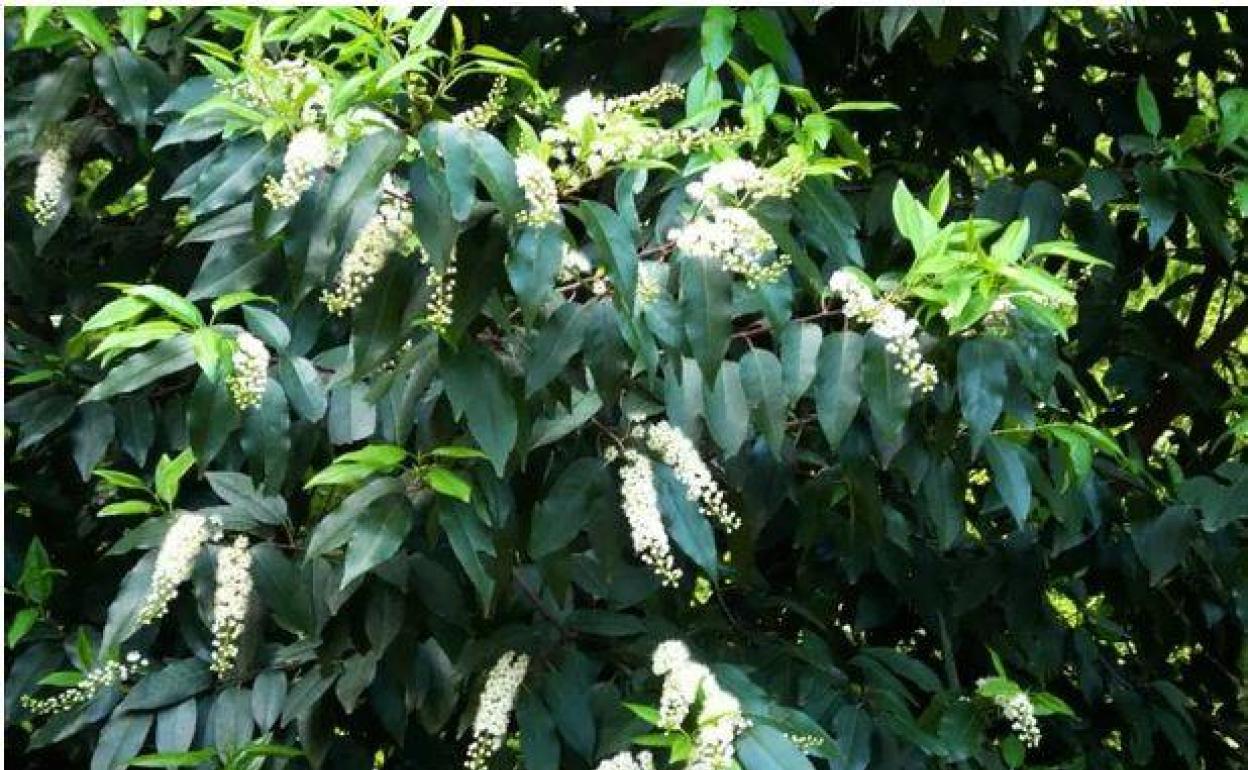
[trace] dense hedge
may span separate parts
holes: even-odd
[[[23,766],[629,768],[1241,768],[1248,739],[1248,622],[1245,230],[1248,201],[1248,92],[1240,86],[1248,24],[1243,10],[983,9],[100,9],[36,7],[5,12],[6,752]]]

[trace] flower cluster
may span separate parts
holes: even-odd
[[[630,449],[623,452],[623,464],[620,471],[621,485],[621,507],[630,530],[634,550],[643,563],[650,567],[664,585],[673,586],[678,584],[683,574],[682,570],[676,566],[668,535],[662,521],[651,461],[639,452]]]
[[[701,707],[697,717],[697,728],[688,767],[697,770],[721,770],[733,766],[735,752],[734,741],[750,724],[743,715],[740,701],[722,686],[707,667],[693,659],[686,645],[677,639],[659,643],[652,655],[652,670],[656,675],[664,677],[660,699],[658,726],[665,730],[678,730],[688,718],[693,706],[701,695]]]
[[[307,61],[296,59],[273,61],[254,56],[243,63],[239,78],[229,87],[229,94],[245,106],[264,113],[278,113],[297,120],[304,125],[321,122],[325,117],[331,97],[331,90],[318,69]]]
[[[217,538],[220,524],[215,518],[185,513],[175,518],[165,535],[158,551],[148,593],[138,615],[140,624],[146,624],[164,616],[178,588],[190,575],[196,560],[205,543]]]
[[[719,206],[706,210],[684,226],[671,230],[669,237],[680,251],[689,256],[718,262],[726,269],[743,277],[751,288],[776,281],[784,275],[790,263],[788,256],[779,255],[768,261],[767,257],[775,251],[776,243],[772,237],[746,209],[731,206]]]
[[[795,192],[801,176],[791,171],[779,171],[760,167],[751,161],[743,159],[731,159],[711,165],[698,181],[691,182],[685,189],[691,199],[711,208],[731,202],[742,203],[748,201],[756,201],[771,197],[788,198]]]
[[[552,172],[560,191],[571,191],[604,174],[612,167],[621,163],[664,158],[679,154],[686,154],[722,143],[739,143],[750,136],[745,129],[703,128],[666,129],[642,117],[665,103],[682,98],[684,90],[673,84],[662,84],[641,93],[607,100],[586,91],[567,100],[559,120],[539,134],[542,143],[551,148],[551,157],[556,165]]]
[[[422,253],[421,262],[429,267],[426,282],[431,291],[426,310],[426,320],[430,328],[439,334],[444,334],[450,327],[453,320],[453,303],[457,269],[452,254],[444,268],[438,268],[430,264],[430,260],[426,253]]]
[[[34,698],[28,695],[21,696],[19,704],[36,716],[45,716],[66,711],[91,701],[101,691],[128,681],[143,673],[151,663],[137,651],[131,651],[126,655],[125,662],[109,660],[87,672],[82,679],[73,686],[53,696],[46,698]]]
[[[488,673],[473,724],[473,739],[467,753],[466,767],[470,770],[482,770],[503,743],[519,689],[526,673],[529,662],[528,656],[508,650],[498,661]]]
[[[517,219],[522,225],[541,226],[558,220],[559,214],[558,193],[554,176],[546,164],[539,158],[531,154],[522,154],[515,160],[515,165],[517,181],[524,193],[528,209],[518,214]]]
[[[847,318],[871,325],[870,330],[884,341],[886,350],[897,359],[893,367],[909,379],[911,388],[930,394],[938,381],[937,371],[932,364],[923,361],[919,339],[920,328],[918,322],[888,300],[876,298],[868,287],[853,273],[843,269],[831,275],[828,285],[829,292],[843,301],[842,311]]]
[[[652,754],[646,750],[635,754],[627,751],[623,751],[599,763],[596,770],[654,770],[654,762]]]
[[[248,539],[244,536],[239,536],[232,545],[219,552],[217,564],[212,626],[213,640],[213,650],[211,668],[220,676],[226,675],[233,669],[238,650],[238,641],[243,632],[252,589],[251,562]]]
[[[318,128],[306,127],[295,133],[288,144],[283,160],[284,168],[280,180],[266,179],[264,187],[264,197],[275,208],[293,207],[312,185],[316,172],[330,164],[333,157],[328,136]]]
[[[390,253],[405,251],[413,235],[410,206],[405,196],[391,176],[387,175],[382,186],[382,199],[375,214],[362,229],[340,266],[333,289],[323,291],[321,299],[329,312],[335,315],[343,315],[360,304],[365,293],[383,267]]]
[[[507,79],[501,76],[495,78],[485,100],[480,104],[454,115],[452,119],[453,124],[462,127],[483,130],[496,120],[502,111],[507,93]]]
[[[232,358],[233,371],[227,383],[233,401],[240,410],[246,410],[259,404],[267,386],[268,369],[270,361],[270,354],[263,342],[250,333],[244,331],[239,333],[236,339],[237,346]]]
[[[649,449],[657,454],[663,462],[671,467],[678,480],[685,486],[688,499],[698,503],[704,515],[721,526],[725,531],[731,533],[740,526],[740,517],[726,504],[723,491],[716,482],[705,462],[694,445],[683,432],[665,420],[648,426],[639,426],[635,430],[637,438],[641,438]]]
[[[1010,696],[997,696],[993,701],[1001,708],[1003,716],[1011,723],[1011,728],[1025,746],[1034,748],[1040,744],[1041,735],[1033,705],[1025,692],[1019,692]]]
[[[70,150],[71,144],[66,136],[60,131],[50,131],[43,143],[43,149],[39,157],[36,172],[33,193],[29,204],[35,221],[42,226],[48,225],[56,216],[66,191],[64,187],[71,157]]]

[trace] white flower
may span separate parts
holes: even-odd
[[[635,755],[627,751],[623,751],[611,757],[600,762],[595,770],[654,770],[654,763],[652,754],[647,751],[640,752]]]
[[[239,536],[231,546],[222,550],[218,555],[212,626],[213,638],[213,651],[211,669],[222,677],[233,669],[238,650],[238,641],[243,632],[252,589],[251,562],[248,540],[245,536]]]
[[[637,451],[629,449],[623,452],[623,464],[620,471],[622,509],[630,530],[634,550],[643,563],[650,567],[665,586],[676,586],[684,573],[675,564],[668,535],[662,521],[651,461]]]
[[[652,655],[652,668],[656,674],[664,676],[660,698],[658,727],[665,730],[679,730],[685,722],[694,704],[701,700],[688,767],[698,770],[725,770],[733,766],[736,738],[751,724],[743,715],[739,700],[720,685],[712,672],[704,665],[692,659],[686,646],[678,640],[668,640],[658,645]]]
[[[758,200],[770,197],[790,197],[796,189],[796,180],[792,176],[779,173],[771,169],[760,168],[751,161],[743,159],[731,159],[711,165],[704,173],[699,182],[691,183],[686,188],[689,197],[709,207],[717,207],[726,202],[739,202],[747,198]]]
[[[842,311],[846,318],[871,325],[869,330],[884,341],[886,351],[895,358],[894,368],[909,379],[910,387],[923,393],[931,393],[939,379],[937,370],[932,364],[924,362],[918,337],[921,331],[918,322],[888,300],[876,298],[869,287],[855,273],[842,269],[832,274],[828,284],[829,293],[843,301]]]
[[[501,113],[507,90],[507,79],[501,76],[495,78],[485,100],[481,104],[468,109],[453,116],[452,123],[459,126],[481,130],[486,129]]]
[[[359,305],[365,293],[383,267],[390,253],[405,250],[413,234],[410,205],[402,191],[388,174],[382,185],[382,198],[376,212],[363,228],[342,262],[333,289],[322,292],[321,300],[331,314],[342,315]]]
[[[604,115],[606,111],[603,102],[587,90],[568,99],[564,106],[563,115],[563,122],[574,130],[579,128],[586,120],[592,118],[596,119]]]
[[[234,402],[240,410],[246,410],[259,404],[267,387],[268,369],[270,361],[270,354],[263,342],[250,333],[244,331],[239,333],[236,339],[236,348],[232,358],[233,370],[227,384]]]
[[[636,304],[643,308],[657,301],[663,294],[663,285],[660,278],[661,267],[659,263],[648,261],[644,261],[639,264],[639,269],[636,293]]]
[[[65,186],[68,169],[71,157],[69,140],[59,131],[52,131],[46,141],[37,165],[33,192],[30,205],[34,219],[40,226],[46,226],[55,218],[66,194]]]
[[[431,288],[431,293],[426,309],[426,320],[431,328],[443,335],[450,327],[453,320],[453,303],[457,269],[452,253],[445,268],[437,268],[430,265],[425,283]],[[428,256],[422,256],[422,263],[429,264]]]
[[[295,133],[288,144],[284,157],[284,170],[280,180],[267,179],[265,183],[264,196],[274,208],[293,207],[311,186],[316,172],[330,164],[333,156],[328,136],[318,128],[308,127]]]
[[[722,206],[710,209],[682,227],[673,229],[668,235],[678,249],[688,256],[717,261],[727,270],[741,275],[751,288],[776,281],[786,272],[790,260],[783,254],[768,261],[767,257],[776,250],[775,240],[746,209],[730,206]]]
[[[529,664],[528,656],[507,650],[488,673],[473,724],[473,738],[467,753],[466,767],[470,770],[482,770],[493,755],[503,744],[516,698]]]
[[[181,583],[188,579],[198,556],[206,541],[216,538],[217,525],[215,521],[200,515],[185,513],[175,518],[165,535],[156,557],[148,594],[139,612],[139,623],[144,625],[164,616]]]
[[[539,158],[531,154],[523,154],[516,159],[515,164],[517,182],[522,189],[526,200],[527,210],[518,214],[517,219],[520,223],[535,226],[540,226],[557,220],[559,216],[558,194],[555,180],[548,166]]]
[[[1027,694],[1023,692],[1019,692],[1011,696],[998,696],[994,698],[995,703],[1001,708],[1003,715],[1011,724],[1011,728],[1018,736],[1021,742],[1026,746],[1034,748],[1040,744],[1041,734],[1032,704]]]
[[[684,433],[665,420],[643,428],[645,445],[657,454],[664,463],[671,467],[678,480],[685,486],[688,499],[698,503],[704,515],[721,526],[727,532],[735,531],[740,525],[740,518],[725,502],[723,493],[697,449]]]
[[[66,711],[91,701],[100,691],[128,681],[145,672],[150,664],[148,660],[135,650],[126,654],[125,663],[110,659],[87,672],[79,682],[55,695],[47,698],[36,698],[23,694],[18,703],[33,714],[39,716],[45,716]]]
[[[713,675],[708,675],[702,684],[702,705],[698,720],[698,727],[688,767],[692,770],[721,770],[732,767],[735,754],[735,740],[749,725],[749,721],[743,717],[739,700],[720,685]]]
[[[665,730],[678,730],[687,718],[704,680],[710,673],[702,664],[688,660],[675,666],[664,678],[659,705],[659,716],[657,726]]]

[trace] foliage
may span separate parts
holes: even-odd
[[[683,767],[1244,767],[1248,673],[1244,492],[1245,214],[1248,209],[1248,92],[1238,86],[1248,22],[1241,10],[911,9],[420,10],[36,7],[6,11],[6,546],[7,738],[27,766],[168,767],[644,766]]]

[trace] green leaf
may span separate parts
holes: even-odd
[[[524,692],[516,704],[516,717],[520,735],[521,753],[526,770],[543,770],[559,767],[560,744],[557,736],[555,722],[539,697],[530,692]]]
[[[813,766],[802,751],[786,736],[775,728],[765,724],[757,724],[742,734],[736,741],[737,759],[745,770],[813,770]]]
[[[1009,264],[1018,262],[1024,253],[1030,236],[1030,227],[1028,219],[1021,219],[1013,222],[1009,225],[993,244],[990,250],[990,256],[1001,264]]]
[[[297,356],[284,356],[278,362],[278,378],[290,401],[291,405],[299,416],[311,422],[318,422],[324,417],[328,406],[328,400],[324,386],[313,364],[305,358]]]
[[[90,770],[118,770],[125,767],[131,759],[139,753],[145,741],[155,717],[150,713],[138,714],[122,714],[119,708],[100,731],[90,763]]]
[[[129,296],[122,296],[104,305],[85,322],[81,328],[82,332],[96,331],[112,327],[136,319],[151,308],[151,304],[141,297]]]
[[[704,64],[717,70],[728,58],[732,51],[732,35],[736,25],[736,14],[728,7],[715,6],[706,8],[701,25],[701,58]]]
[[[814,389],[814,396],[819,424],[831,448],[837,449],[855,417],[862,399],[862,382],[861,371],[864,349],[863,336],[853,332],[831,332],[823,339],[819,352]]]
[[[95,79],[103,97],[113,108],[124,123],[134,127],[140,136],[144,135],[154,109],[165,97],[168,87],[167,76],[154,62],[135,55],[129,48],[118,47],[96,56],[93,63]]]
[[[1071,707],[1057,696],[1047,692],[1039,692],[1029,694],[1036,716],[1060,715],[1075,718],[1075,714]]]
[[[1218,104],[1220,116],[1218,146],[1221,151],[1248,136],[1248,89],[1240,88],[1232,88],[1223,93],[1218,100]]]
[[[413,512],[405,497],[392,495],[377,500],[360,516],[349,539],[340,586],[345,587],[355,579],[388,559],[397,552],[413,523]]]
[[[158,462],[155,474],[155,490],[158,498],[171,507],[176,498],[182,478],[196,462],[196,458],[191,449],[187,448],[171,460],[167,455],[163,455]]]
[[[839,753],[829,766],[835,770],[865,770],[872,758],[871,738],[872,727],[871,720],[863,710],[857,707],[846,705],[838,712],[834,724]]]
[[[784,392],[790,406],[795,405],[811,386],[818,372],[819,358],[823,337],[822,332],[817,325],[809,323],[793,323],[786,326],[780,337],[780,355],[783,372]]]
[[[101,508],[96,515],[101,517],[114,516],[136,515],[149,513],[156,510],[154,505],[149,502],[141,500],[128,500],[111,503]]]
[[[26,635],[39,619],[39,611],[34,608],[25,608],[15,613],[6,631],[6,643],[9,649],[13,649]]]
[[[518,415],[506,375],[496,358],[480,346],[473,345],[462,348],[445,361],[443,372],[446,392],[457,416],[466,414],[469,430],[489,459],[499,477],[503,476],[508,458],[516,443],[518,432]]]
[[[194,767],[210,761],[216,758],[217,754],[215,749],[201,749],[193,751],[173,752],[166,752],[137,756],[128,763],[127,767],[152,768],[165,768]]]
[[[1131,527],[1131,539],[1136,552],[1149,574],[1149,585],[1158,586],[1166,576],[1183,561],[1197,532],[1197,523],[1193,509],[1183,505],[1174,505],[1165,509],[1161,515],[1147,521],[1133,523]]]
[[[614,483],[604,464],[596,458],[577,458],[562,471],[546,495],[534,509],[528,543],[529,555],[536,560],[542,559],[558,551],[573,541],[584,528],[595,520],[611,514],[615,499]]]
[[[913,397],[913,393],[908,378],[896,369],[894,356],[887,352],[884,341],[872,333],[865,341],[861,371],[861,382],[866,398],[873,434],[883,462],[886,466],[893,456],[901,447],[906,422]]]
[[[113,47],[111,36],[106,26],[99,20],[94,11],[90,7],[67,6],[61,9],[67,22],[86,39],[105,51],[110,51]]]
[[[270,271],[277,259],[273,250],[254,244],[248,239],[231,239],[216,242],[211,246],[187,295],[188,299],[194,301],[212,297],[223,297],[234,292],[243,292],[258,286]],[[213,312],[222,312],[229,307],[218,306],[214,301]]]
[[[252,683],[251,712],[260,732],[270,732],[280,716],[288,694],[288,685],[285,673],[275,669],[270,669],[260,673]]]
[[[431,466],[425,472],[424,476],[425,480],[433,490],[439,493],[462,501],[466,503],[471,502],[472,488],[470,483],[460,475],[449,469],[438,466]]]
[[[1155,138],[1159,135],[1161,128],[1161,120],[1156,100],[1145,77],[1141,75],[1138,80],[1136,91],[1136,105],[1139,116],[1148,134]]]
[[[707,259],[686,256],[680,260],[680,305],[683,326],[691,353],[697,361],[705,379],[712,382],[729,347],[731,328],[731,277],[719,264]]]
[[[116,709],[118,713],[155,710],[178,703],[199,694],[213,686],[213,676],[206,661],[190,658],[171,663],[149,674],[138,682]]]
[[[713,580],[718,576],[718,557],[714,534],[712,527],[695,502],[689,500],[687,491],[668,466],[655,462],[653,471],[660,510],[670,536],[677,546]]]
[[[180,334],[157,343],[152,349],[134,354],[109,372],[105,379],[87,391],[82,400],[87,401],[103,400],[118,395],[135,391],[157,380],[186,368],[196,362],[189,335]]]
[[[223,501],[257,522],[262,524],[279,525],[287,522],[287,508],[285,500],[280,497],[266,497],[256,489],[250,477],[242,473],[218,471],[206,473],[205,477],[213,491]]]
[[[36,33],[50,16],[55,7],[52,6],[26,6],[24,9],[24,16],[22,36],[22,40],[27,43],[30,43]]]
[[[568,302],[562,304],[540,329],[532,343],[531,351],[525,370],[525,395],[529,398],[558,377],[572,357],[580,352],[584,339],[584,330],[589,317],[584,310],[585,306],[576,303]]]
[[[430,41],[440,25],[446,10],[445,6],[434,6],[425,10],[412,25],[408,35],[408,50],[414,50],[420,48]]]
[[[137,51],[147,30],[147,19],[148,9],[142,6],[129,6],[118,9],[117,13],[119,18],[121,31],[130,49]]]
[[[1031,508],[1031,484],[1027,475],[1024,457],[1026,453],[1025,449],[1017,444],[995,436],[989,436],[984,445],[985,455],[992,473],[994,486],[1021,529],[1024,524]]]
[[[756,348],[751,350],[740,359],[739,366],[741,383],[754,420],[775,455],[779,457],[784,445],[787,411],[781,364],[774,354],[764,349]]]
[[[608,274],[615,289],[623,299],[626,307],[633,308],[638,277],[637,251],[632,233],[627,224],[613,209],[594,201],[586,200],[575,211],[585,225],[586,230],[606,262]]]
[[[939,228],[936,219],[930,211],[916,200],[902,181],[898,181],[892,197],[892,213],[898,232],[911,243],[916,254],[921,254],[937,235]]]
[[[749,434],[749,409],[738,363],[733,361],[724,361],[720,368],[713,388],[705,391],[705,418],[712,437],[727,456],[735,455]]]
[[[1005,365],[1009,350],[998,340],[987,337],[977,337],[963,343],[958,350],[958,392],[964,418],[968,425],[973,455],[977,455],[984,440],[989,434],[1003,410],[1008,383]]]
[[[191,394],[186,413],[187,429],[191,448],[202,464],[208,465],[224,447],[230,436],[240,425],[240,416],[227,387],[225,376],[201,374]]]

